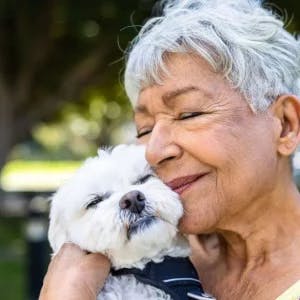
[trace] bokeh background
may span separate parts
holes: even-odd
[[[0,253],[0,298],[8,300],[37,299],[38,295],[50,256],[50,250],[47,241],[48,210],[49,204],[48,199],[61,183],[71,175],[85,158],[95,154],[98,146],[134,141],[135,130],[131,120],[132,113],[122,85],[122,74],[124,67],[124,54],[129,42],[137,33],[141,25],[151,15],[159,15],[159,6],[152,0],[59,0],[0,0]],[[300,32],[300,2],[296,0],[275,0],[268,4],[278,15],[282,15],[290,32]],[[297,182],[300,177],[300,157],[297,153],[294,158],[295,178]]]

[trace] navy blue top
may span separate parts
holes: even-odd
[[[170,295],[173,300],[189,300],[194,299],[203,300],[214,299],[205,293],[198,278],[196,270],[188,258],[176,257],[172,257],[166,256],[163,261],[159,263],[151,262],[148,263],[143,270],[135,268],[127,268],[116,270],[112,270],[112,275],[115,276],[128,275],[130,274],[135,276],[137,280],[145,284],[151,285],[159,289],[163,290],[166,294]]]

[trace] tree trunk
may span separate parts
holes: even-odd
[[[5,86],[0,82],[0,174],[4,165],[8,158],[9,153],[13,145],[13,132],[14,130],[12,105],[14,100],[10,96]]]

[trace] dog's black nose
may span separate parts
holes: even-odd
[[[119,205],[121,209],[127,209],[131,211],[133,213],[141,213],[145,206],[145,198],[144,194],[139,191],[134,190],[129,192],[122,197],[119,202]]]

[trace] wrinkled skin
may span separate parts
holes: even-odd
[[[180,193],[185,212],[180,224],[181,231],[192,235],[190,239],[194,249],[192,259],[207,290],[221,299],[273,299],[300,278],[300,270],[295,270],[294,266],[300,263],[298,251],[300,244],[300,228],[298,220],[300,215],[300,204],[298,191],[292,180],[289,158],[297,146],[299,139],[299,99],[292,95],[280,95],[266,112],[254,113],[240,92],[232,88],[228,82],[219,74],[215,73],[204,60],[184,54],[169,54],[167,67],[170,75],[163,79],[163,84],[146,87],[141,91],[135,111],[135,119],[139,141],[146,145],[146,158],[162,180],[167,182],[179,177],[197,174],[202,175]],[[272,273],[272,283],[265,279]]]
[[[163,83],[145,88],[141,91],[135,111],[135,121],[139,137],[139,143],[146,144],[146,159],[165,183],[182,176],[198,174],[202,175],[180,193],[185,212],[180,224],[180,230],[190,235],[193,250],[192,260],[206,289],[220,300],[273,300],[300,278],[300,258],[299,254],[300,244],[300,198],[296,187],[292,180],[289,158],[298,146],[300,110],[299,99],[293,95],[280,95],[266,112],[255,114],[239,91],[233,89],[223,76],[213,71],[202,59],[182,54],[173,54],[168,57],[167,67],[171,76],[163,78]],[[106,274],[104,267],[98,283],[99,285]],[[45,285],[50,285],[53,280],[46,277]],[[42,300],[56,299],[43,296]]]
[[[73,244],[65,244],[60,250],[58,254],[53,258],[49,266],[39,298],[40,300],[51,299],[90,300],[95,300],[100,290],[104,284],[104,282],[110,271],[110,262],[106,257],[98,253],[88,254],[75,245]]]

